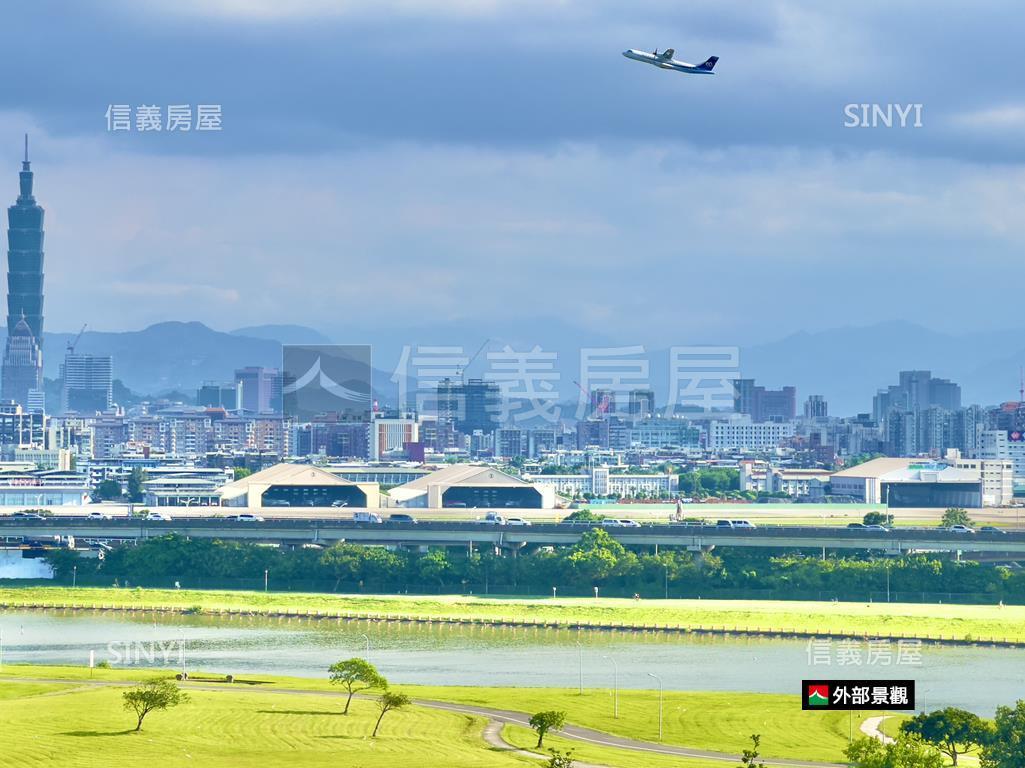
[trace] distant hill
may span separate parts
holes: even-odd
[[[741,374],[773,388],[792,383],[798,389],[799,407],[810,393],[826,395],[832,414],[843,415],[870,410],[874,391],[896,381],[900,369],[923,368],[962,384],[964,403],[994,404],[1017,397],[1019,369],[1025,362],[1025,332],[1018,330],[947,334],[908,322],[884,322],[865,326],[835,328],[812,333],[801,332],[771,343],[741,349]],[[280,366],[282,343],[330,343],[328,336],[314,329],[296,325],[265,325],[220,332],[198,322],[165,322],[137,331],[115,332],[86,331],[78,343],[78,351],[113,355],[115,376],[134,392],[152,396],[174,391],[193,392],[203,381],[230,381],[235,369],[248,365]],[[537,344],[546,350],[558,350],[559,391],[562,399],[573,403],[578,397],[572,382],[579,378],[580,350],[570,343],[573,336],[592,347],[608,341],[585,338],[568,327],[555,327],[547,334],[539,327],[534,337],[522,332],[503,339],[495,332],[487,349],[493,351],[507,345],[521,351]],[[382,333],[379,338],[353,331],[351,336],[374,343],[375,388],[383,403],[396,400],[397,385],[391,379],[402,348],[399,335]],[[482,343],[488,328],[451,328],[440,326],[413,329],[408,343],[462,344],[467,357]],[[75,334],[44,333],[44,375],[56,379],[67,343]],[[660,404],[668,395],[668,350],[649,348],[650,380]],[[485,374],[489,364],[483,352],[466,371],[468,376]]]
[[[76,352],[110,355],[114,358],[114,375],[134,392],[155,395],[175,390],[194,391],[204,381],[227,381],[232,379],[234,370],[247,365],[280,366],[280,342],[271,339],[251,337],[216,331],[199,322],[163,322],[138,331],[116,332],[86,331],[77,343]],[[44,332],[44,376],[57,379],[67,344],[75,335]]]
[[[269,325],[249,326],[231,331],[230,335],[277,341],[281,344],[331,344],[332,340],[317,330],[305,326],[280,324],[278,325]]]

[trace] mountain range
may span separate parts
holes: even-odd
[[[926,369],[963,385],[963,403],[993,404],[1017,398],[1021,366],[1025,361],[1025,330],[1010,330],[948,334],[908,322],[895,321],[793,334],[774,342],[740,348],[740,373],[772,388],[790,384],[797,386],[799,406],[809,394],[822,394],[828,399],[831,414],[844,415],[870,410],[874,391],[896,382],[899,370]],[[333,341],[326,333],[301,325],[256,325],[223,332],[195,322],[161,322],[138,331],[85,331],[75,343],[78,352],[113,356],[115,375],[132,391],[149,395],[177,392],[193,393],[203,381],[230,381],[235,369],[249,365],[280,366],[281,344],[325,344]],[[614,345],[607,339],[594,339],[569,326],[541,322],[533,331],[536,341],[524,342],[528,335],[519,330],[506,341],[495,334],[485,347],[489,352],[508,346],[519,351],[537,345],[558,352],[559,391],[565,401],[577,397],[571,382],[579,379],[579,349],[574,346],[583,337],[591,346]],[[403,345],[398,334],[352,333],[355,338],[374,343],[375,389],[383,402],[394,402],[398,388],[394,373]],[[468,332],[466,324],[455,327],[417,328],[415,334],[426,343],[462,345],[468,357],[482,344],[482,328]],[[44,332],[44,375],[57,379],[65,349],[77,334]],[[660,402],[665,400],[669,386],[668,349],[649,349],[651,384]],[[469,377],[487,372],[486,354],[481,353],[465,371]]]

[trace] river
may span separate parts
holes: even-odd
[[[338,659],[366,655],[392,682],[431,685],[578,687],[612,687],[615,663],[621,688],[654,688],[649,672],[660,676],[667,690],[747,691],[798,694],[802,678],[916,679],[919,709],[960,706],[990,717],[996,706],[1025,697],[1025,650],[981,647],[870,645],[864,641],[834,642],[811,646],[807,640],[662,634],[653,632],[616,632],[290,618],[196,616],[175,614],[134,614],[68,611],[0,612],[3,663],[88,665],[90,656],[118,667],[181,667],[183,642],[186,669],[250,675],[269,674],[323,678],[329,665]]]

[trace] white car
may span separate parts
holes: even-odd
[[[264,522],[264,518],[260,516],[254,514],[248,513],[243,513],[236,515],[233,519],[238,522]]]
[[[112,519],[110,515],[101,512],[95,511],[88,514],[87,519],[94,521],[103,521]]]
[[[954,524],[956,525],[949,526],[946,530],[952,533],[967,534],[975,534],[976,532],[974,529],[966,525],[960,524]]]
[[[531,522],[525,519],[517,517],[510,517],[506,519],[505,524],[511,526],[530,526],[533,524]]]
[[[629,519],[610,519],[602,520],[602,527],[641,527],[639,522]]]
[[[150,511],[147,515],[145,519],[148,521],[171,522],[171,517],[165,513],[159,512]]]

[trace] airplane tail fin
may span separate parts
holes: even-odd
[[[704,62],[697,67],[700,69],[711,71],[719,59],[719,56],[711,56]]]

